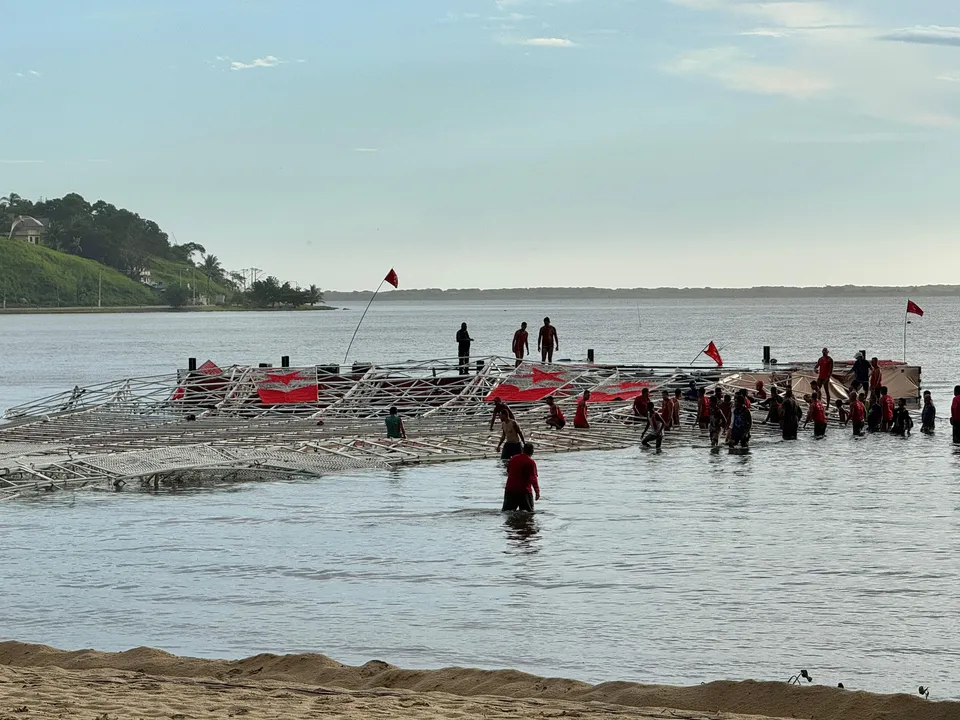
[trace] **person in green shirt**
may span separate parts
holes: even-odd
[[[385,422],[387,429],[387,438],[406,439],[406,435],[404,426],[402,420],[398,414],[398,409],[394,406],[389,409],[389,415],[385,418]]]

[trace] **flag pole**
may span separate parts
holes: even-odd
[[[703,348],[691,362],[690,365],[692,366],[701,355],[703,355],[706,350],[708,346]]]
[[[906,364],[906,351],[908,314],[909,314],[906,309],[904,315],[903,338],[903,363]],[[909,307],[909,297],[908,299],[908,303],[907,307]]]
[[[344,357],[343,363],[346,364],[348,355],[360,327],[373,301],[386,281],[386,278],[383,279],[371,298],[362,315],[349,344]]]

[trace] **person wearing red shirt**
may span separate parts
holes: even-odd
[[[534,500],[540,500],[540,491],[537,466],[532,457],[534,450],[533,444],[528,442],[523,445],[522,453],[512,457],[507,466],[507,481],[505,486],[502,512],[509,512],[518,510],[528,512],[534,512]]]
[[[519,367],[523,360],[525,353],[529,355],[529,347],[527,327],[527,323],[522,321],[520,329],[515,332],[512,343],[512,350],[515,356],[515,366]]]
[[[576,411],[574,421],[574,427],[580,429],[589,429],[589,424],[587,418],[587,405],[590,395],[590,390],[586,390],[581,398],[577,401]]]
[[[882,412],[882,417],[881,432],[889,432],[894,416],[894,399],[889,395],[887,386],[883,386],[880,390],[880,401]]]
[[[662,395],[662,400],[660,414],[664,424],[664,429],[668,430],[672,427],[673,421],[673,403],[668,390],[663,390]]]
[[[818,372],[818,379],[820,387],[824,394],[828,406],[831,400],[830,391],[830,379],[832,378],[834,367],[834,360],[830,357],[828,348],[823,348],[822,355],[815,364],[815,368]]]
[[[865,392],[860,394],[851,400],[850,409],[850,418],[855,436],[859,436],[863,435],[863,430],[866,418],[866,410],[864,402],[866,398]]]
[[[954,387],[954,396],[951,407],[951,424],[953,428],[953,443],[960,443],[960,384]]]
[[[706,396],[706,388],[698,388],[698,405],[696,422],[699,426],[701,430],[708,429],[711,415],[711,402],[710,398]]]
[[[682,396],[682,391],[680,388],[676,388],[674,393],[673,406],[673,418],[672,425],[679,428],[681,423],[680,405]]]
[[[553,397],[549,397],[545,400],[549,408],[549,415],[546,420],[546,424],[550,427],[556,429],[562,429],[565,425],[565,418],[562,412],[555,402]]]
[[[827,419],[823,403],[819,400],[819,393],[813,392],[811,398],[808,413],[804,423],[804,427],[812,420],[814,424],[814,438],[820,438],[825,436],[827,425]]]

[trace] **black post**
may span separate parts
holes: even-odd
[[[268,368],[272,367],[272,365],[268,363],[259,363],[258,367],[261,368]]]
[[[588,349],[587,352],[587,356],[588,362],[593,363],[594,363],[594,360],[595,356],[594,349]]]
[[[188,358],[188,369],[191,373],[197,370],[197,362],[196,358],[190,357],[192,358]]]
[[[479,376],[482,372],[485,364],[485,360],[477,360],[476,363],[476,371]]]
[[[771,346],[763,346],[763,365],[769,365],[771,361]]]
[[[290,366],[290,360],[289,356],[282,356],[281,361],[281,367],[284,368],[289,368]]]

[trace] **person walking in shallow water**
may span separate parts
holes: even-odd
[[[534,500],[540,500],[540,489],[538,479],[538,468],[532,457],[534,450],[534,445],[528,442],[523,445],[522,452],[512,457],[507,466],[507,481],[505,486],[502,512],[522,511],[534,513]]]
[[[784,399],[781,405],[781,424],[782,438],[785,440],[796,440],[798,435],[799,421],[801,410],[794,396],[792,389],[788,387],[785,391],[784,395]]]
[[[817,391],[812,393],[807,416],[804,423],[804,428],[812,420],[814,424],[814,438],[821,438],[825,436],[827,427],[827,418],[823,403],[820,400],[820,396]]]
[[[953,428],[953,442],[956,444],[960,444],[960,384],[954,387],[954,396],[951,407],[951,424]]]
[[[549,317],[545,317],[541,328],[538,335],[538,349],[541,353],[542,362],[547,363],[552,363],[554,350],[559,350],[559,342],[556,328],[552,325]]]
[[[935,433],[936,409],[933,403],[930,390],[924,392],[923,397],[923,405],[921,417],[922,424],[921,427],[921,433],[931,435]]]

